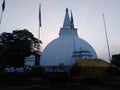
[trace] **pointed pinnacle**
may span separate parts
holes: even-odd
[[[66,12],[68,12],[68,8],[66,8]]]

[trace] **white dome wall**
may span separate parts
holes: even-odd
[[[78,38],[80,37],[74,37],[73,39],[73,36],[66,36],[65,38],[63,37],[58,38],[54,40],[50,43],[49,43],[45,49],[44,50],[41,56],[41,60],[40,62],[42,66],[53,66],[61,64],[59,63],[64,63],[64,65],[70,65],[75,62],[75,58],[71,57],[73,56],[74,46],[74,38],[75,40],[75,45],[76,51],[79,51],[81,47],[83,50],[87,50],[91,52],[92,56],[91,58],[97,58],[97,56],[94,50],[87,42],[82,39]]]
[[[91,56],[90,58],[92,58],[96,59],[97,57],[96,53],[90,44],[88,43],[84,40],[78,37],[77,30],[78,29],[74,28],[74,24],[72,15],[71,14],[71,19],[70,21],[68,9],[66,9],[66,13],[63,26],[60,30],[59,34],[59,38],[56,39],[49,43],[46,47],[42,53],[40,60],[40,65],[43,66],[54,66],[58,65],[57,66],[61,64],[61,63],[65,65],[70,65],[74,63],[76,59],[77,58],[73,57],[73,52],[76,51],[80,51],[81,47],[84,51],[85,50],[89,51]]]
[[[59,65],[60,63],[64,63],[64,65],[68,65],[72,63],[73,61],[71,57],[72,57],[73,47],[72,49],[73,45],[69,40],[70,39],[65,38],[67,39],[62,38],[58,38],[52,41],[52,42],[48,44],[46,48],[44,50],[41,56],[41,62],[40,60],[41,65],[46,66],[50,66]]]

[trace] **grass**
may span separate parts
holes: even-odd
[[[83,59],[79,60],[78,59],[77,64],[80,65],[82,67],[109,67],[110,65],[111,64],[103,60],[99,59],[87,59],[81,60]]]
[[[81,60],[77,60],[77,62],[71,66],[77,66],[75,65],[79,66],[80,72],[81,77],[84,78],[103,78],[107,79],[109,77],[110,78],[114,76],[115,76],[116,72],[116,69],[114,65],[112,65],[112,68],[114,67],[114,69],[110,69],[111,68],[111,64],[103,60],[99,59],[79,59]]]

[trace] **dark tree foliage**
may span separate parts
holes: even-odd
[[[24,30],[15,30],[11,33],[9,33],[5,32],[0,35],[0,65],[7,66],[5,65],[9,65],[15,67],[20,67],[24,65],[24,61],[25,57],[30,55],[31,54],[36,54],[37,50],[37,46],[41,43],[41,41],[34,37],[33,34],[26,29],[22,29]]]
[[[116,55],[112,55],[112,58],[111,63],[117,66],[118,67],[120,67],[120,54],[114,54]]]
[[[76,62],[73,66],[71,66],[70,70],[70,74],[74,76],[79,76],[81,72],[81,67],[79,65],[78,66]]]

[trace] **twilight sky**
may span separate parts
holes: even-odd
[[[39,18],[39,3],[41,3],[41,16],[42,26],[40,32],[40,38],[43,42],[42,46],[43,50],[47,44],[54,39],[58,37],[59,29],[63,26],[63,22],[65,14],[65,9],[67,8],[73,12],[73,16],[74,20],[75,28],[78,28],[78,33],[79,37],[87,41],[95,50],[99,58],[104,59],[109,62],[108,57],[108,55],[106,41],[104,26],[103,21],[102,13],[104,13],[105,17],[107,32],[109,43],[111,56],[114,54],[119,54],[120,52],[120,39],[119,41],[120,33],[120,0],[6,0],[6,4],[4,13],[3,14],[2,22],[0,28],[0,33],[5,32],[11,32],[14,30],[19,29],[17,30],[23,29],[27,29],[34,34],[35,37],[38,37],[38,33],[39,21],[38,16]],[[2,4],[3,0],[0,0],[0,9],[2,12]]]

